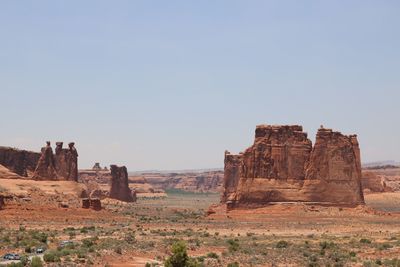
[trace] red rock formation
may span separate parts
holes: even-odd
[[[83,198],[82,201],[82,208],[87,209],[91,208],[90,207],[90,199],[88,198]]]
[[[37,166],[34,174],[33,179],[40,180],[65,180],[78,181],[78,166],[77,162],[78,154],[74,146],[74,143],[70,143],[68,149],[63,149],[63,142],[56,142],[55,156],[49,142],[47,142],[47,146],[42,149],[42,153]]]
[[[303,187],[303,191],[311,201],[331,204],[340,204],[353,206],[361,204],[364,204],[364,199],[361,182],[361,163],[359,146],[356,135],[345,136],[339,132],[335,132],[329,129],[322,128],[318,130],[316,141],[306,171],[306,181]]]
[[[0,164],[7,168],[11,171],[21,176],[25,177],[29,176],[29,173],[33,173],[35,169],[40,157],[40,153],[33,152],[24,150],[20,150],[8,147],[0,147]]]
[[[32,178],[36,180],[58,180],[57,173],[55,167],[54,155],[49,141],[46,141],[47,145],[41,149],[41,156],[36,167],[34,174]]]
[[[4,205],[5,207],[4,197],[0,195],[0,209],[3,209]]]
[[[97,198],[91,198],[90,201],[90,207],[94,210],[98,211],[102,209],[101,200]]]
[[[394,190],[386,184],[385,180],[381,175],[377,175],[377,174],[371,171],[364,171],[366,172],[362,172],[362,187],[364,191],[377,192],[391,192]]]
[[[95,164],[92,168],[92,170],[99,171],[103,170],[102,169],[100,165],[100,163],[95,163]]]
[[[250,206],[262,205],[275,202],[316,202],[331,205],[345,205],[352,206],[364,203],[361,187],[361,174],[360,153],[356,136],[345,136],[337,132],[323,128],[318,131],[316,143],[314,147],[303,131],[301,126],[279,126],[261,125],[256,128],[254,144],[243,153],[236,155],[225,153],[225,167],[224,192],[220,201],[228,203],[230,207],[245,205]]]
[[[128,182],[128,176],[127,169],[125,166],[119,167],[116,165],[110,165],[112,178],[111,182],[110,197],[111,198],[127,202],[135,202],[136,200],[136,195],[135,191],[134,194],[129,187]]]

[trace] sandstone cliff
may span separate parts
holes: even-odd
[[[128,174],[127,169],[125,166],[119,167],[116,165],[110,165],[112,179],[111,181],[110,198],[112,198],[123,201],[128,202],[135,202],[136,200],[136,193],[134,190],[133,193],[129,187],[128,180]]]
[[[373,192],[390,192],[395,191],[390,187],[388,186],[385,180],[385,177],[381,175],[377,175],[375,172],[369,171],[363,171],[362,174],[362,186],[365,193],[366,191]]]
[[[27,177],[32,174],[35,169],[40,157],[40,153],[32,152],[33,151],[20,150],[8,147],[0,147],[0,164],[7,168],[11,171],[19,175],[20,176]]]
[[[318,132],[315,146],[312,148],[312,142],[308,139],[301,126],[296,125],[290,126],[279,126],[261,125],[256,127],[254,144],[244,152],[238,155],[233,155],[228,152],[225,153],[225,163],[224,192],[221,198],[221,202],[227,202],[232,207],[244,205],[249,206],[254,206],[277,202],[300,202],[317,203],[329,205],[340,205],[353,206],[364,203],[363,194],[361,188],[361,174],[360,153],[356,136],[346,136],[328,129],[321,128]]]
[[[200,172],[188,171],[189,172],[173,173],[142,173],[141,175],[146,181],[148,183],[157,191],[172,190],[180,190],[189,192],[208,193],[208,192],[213,193],[221,192],[223,187],[223,178],[224,176],[223,171],[204,171]]]

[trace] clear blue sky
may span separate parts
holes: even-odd
[[[0,77],[1,117],[0,144],[38,151],[46,140],[75,141],[80,157],[80,167],[91,167],[94,162],[125,164],[129,170],[209,168],[222,167],[225,148],[235,153],[243,150],[253,142],[255,125],[264,123],[275,124],[302,124],[314,142],[316,129],[322,124],[348,134],[358,133],[364,162],[392,159],[400,161],[400,107],[400,1],[392,1],[186,1],[5,1],[0,1]]]

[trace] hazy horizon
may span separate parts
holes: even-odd
[[[54,145],[56,141],[75,141],[79,156],[79,168],[91,168],[96,161],[105,167],[111,164],[126,165],[129,171],[158,170],[206,169],[223,167],[224,150],[236,153],[244,150],[253,143],[255,126],[259,124],[301,124],[314,144],[316,132],[320,125],[348,134],[358,134],[363,162],[390,160],[400,161],[399,123],[400,70],[399,1],[353,1],[349,2],[291,1],[205,1],[197,2],[175,1],[67,1],[28,1],[24,2],[2,1],[0,5],[0,83],[2,123],[0,134],[0,146],[8,146],[37,151],[49,140]]]

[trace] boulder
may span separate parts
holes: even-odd
[[[102,209],[101,200],[97,198],[90,198],[90,208],[94,210],[98,211]]]
[[[83,198],[82,201],[82,208],[87,209],[91,208],[90,207],[90,199],[88,198]]]
[[[5,205],[4,198],[4,197],[0,195],[0,209],[3,209]]]

